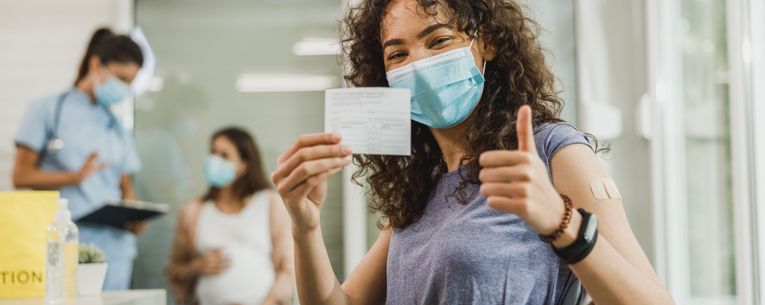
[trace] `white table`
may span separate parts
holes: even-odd
[[[166,291],[159,289],[157,290],[135,290],[111,292],[106,292],[97,296],[81,297],[75,301],[66,302],[60,305],[166,305]],[[14,300],[0,300],[0,305],[45,305],[44,299],[16,299]]]

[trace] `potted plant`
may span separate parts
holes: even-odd
[[[77,273],[77,282],[78,292],[80,296],[95,295],[101,294],[108,266],[103,251],[95,245],[80,244],[79,249],[79,263]]]

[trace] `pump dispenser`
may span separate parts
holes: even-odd
[[[76,276],[78,261],[79,234],[78,229],[72,220],[71,213],[68,208],[68,200],[64,199],[59,199],[58,208],[53,221],[48,227],[47,232],[47,247],[46,270],[46,291],[45,296],[46,304],[61,304],[68,300],[75,299],[77,295]]]

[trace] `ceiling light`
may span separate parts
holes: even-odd
[[[333,88],[339,86],[339,76],[333,75],[286,74],[261,74],[245,73],[238,76],[236,83],[236,87],[239,92],[287,92],[322,91],[329,88]]]
[[[312,38],[304,38],[294,44],[292,50],[295,55],[300,56],[320,56],[339,55],[341,50],[339,43],[336,39],[326,38]]]

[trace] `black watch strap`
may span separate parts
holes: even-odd
[[[569,246],[560,249],[554,248],[555,253],[565,262],[568,264],[574,264],[579,262],[585,258],[590,254],[594,247],[598,237],[597,220],[597,216],[586,211],[581,208],[577,210],[582,216],[582,222],[577,235],[577,239]]]

